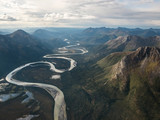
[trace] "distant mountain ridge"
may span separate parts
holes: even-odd
[[[36,29],[38,30],[34,31],[32,35],[40,39],[46,39],[51,40],[57,38],[64,39],[66,38],[72,40],[73,38],[74,36],[74,38],[77,37],[77,33],[79,35],[83,29],[75,28],[43,28],[39,29]]]
[[[116,38],[120,36],[139,36],[143,38],[151,37],[156,36],[160,36],[160,29],[142,29],[138,28],[132,29],[120,27],[118,28],[110,28],[103,27],[99,28],[88,28],[84,30],[83,31],[80,36],[79,39],[86,44],[103,44],[109,40],[115,39]]]
[[[28,33],[23,30],[20,29],[16,31],[10,34],[8,34],[12,37],[17,36],[21,36],[21,37],[25,36],[29,36],[29,33]]]
[[[160,29],[151,29],[153,28],[147,29],[143,29],[137,28],[133,29],[120,27],[118,28],[107,28],[104,27],[100,28],[88,28],[83,31],[84,34],[93,35],[98,35],[96,34],[103,35],[113,35],[120,36],[131,35],[135,35],[143,37],[148,37],[158,35],[160,35]]]
[[[38,38],[43,39],[50,39],[57,38],[58,35],[59,37],[60,33],[58,32],[53,32],[43,29],[39,29],[35,31],[32,35]]]
[[[111,40],[110,40],[103,45],[101,45],[97,51],[97,54],[105,56],[106,55],[108,55],[113,52],[129,51],[132,51],[138,49],[136,48],[147,46],[151,46],[160,47],[160,36],[156,36],[145,38],[137,36],[120,36],[115,39]]]

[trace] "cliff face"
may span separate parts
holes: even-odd
[[[115,78],[117,78],[118,75],[123,74],[127,72],[129,70],[133,68],[140,67],[144,72],[144,68],[150,64],[156,63],[156,65],[159,65],[160,55],[160,49],[155,47],[140,47],[142,48],[138,48],[135,52],[131,52],[131,53],[125,56],[118,62],[114,65],[112,69],[112,73],[116,75]],[[153,70],[153,67],[157,67],[156,66],[152,66],[152,68]]]
[[[131,53],[125,56],[118,62],[114,65],[112,66],[110,80],[111,81],[115,79],[121,79],[121,80],[123,84],[120,85],[124,87],[122,87],[121,90],[126,90],[128,86],[126,85],[128,84],[130,79],[129,80],[130,74],[134,71],[140,71],[138,72],[144,76],[141,77],[145,77],[145,76],[149,79],[150,83],[153,83],[152,79],[154,79],[158,77],[160,77],[159,73],[160,69],[159,66],[160,68],[160,49],[155,47],[140,47],[142,48],[138,48],[135,52],[131,52]]]

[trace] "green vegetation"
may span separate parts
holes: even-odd
[[[121,53],[123,52],[116,52],[118,53],[113,53],[99,61],[97,63],[101,68],[105,68],[111,66],[115,64],[120,60],[126,55],[129,54],[127,52]]]
[[[148,52],[144,54],[143,59],[137,52],[132,52],[114,53],[108,56],[97,62],[97,64],[93,64],[88,66],[82,67],[77,68],[70,73],[66,73],[64,77],[66,79],[61,81],[66,85],[72,83],[68,90],[64,85],[64,90],[65,97],[69,110],[67,111],[70,116],[72,116],[71,119],[82,120],[92,119],[93,120],[153,120],[160,120],[160,96],[159,98],[160,90],[160,80],[159,73],[160,69],[159,59],[155,59],[160,53],[154,53],[151,48],[151,51],[145,51]],[[112,70],[119,61],[121,61],[124,56],[128,56],[125,59],[126,65],[123,70],[122,69],[123,74],[119,74],[117,78],[111,79],[110,75],[114,74]],[[139,52],[142,53],[141,49]],[[151,55],[154,54],[154,57]]]

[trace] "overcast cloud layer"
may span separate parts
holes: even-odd
[[[37,27],[94,27],[98,27],[102,26],[109,27],[116,27],[120,26],[129,27],[160,27],[160,0],[0,0],[0,27]]]

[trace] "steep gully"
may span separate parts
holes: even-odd
[[[67,69],[57,69],[54,64],[56,64],[57,63],[53,63],[46,61],[40,61],[36,62],[28,63],[15,69],[9,73],[6,77],[6,81],[12,84],[14,84],[20,86],[38,87],[46,90],[53,98],[55,102],[54,111],[54,120],[67,120],[66,109],[66,104],[64,99],[64,95],[62,91],[57,87],[53,85],[47,84],[39,83],[23,82],[13,78],[14,75],[21,70],[26,67],[31,66],[37,64],[42,64],[47,65],[49,66],[51,71],[55,72],[61,74],[59,73],[64,73],[66,71],[70,71],[75,67],[76,67],[77,62],[71,58],[65,57],[63,56],[69,55],[73,55],[84,54],[88,52],[85,48],[79,48],[77,47],[81,45],[78,43],[75,45],[71,45],[64,47],[58,49],[58,54],[50,54],[43,56],[43,58],[50,59],[61,59],[68,60],[70,63],[70,67]],[[68,50],[72,50],[70,49],[77,51],[73,53]],[[67,39],[64,40],[67,41]]]

